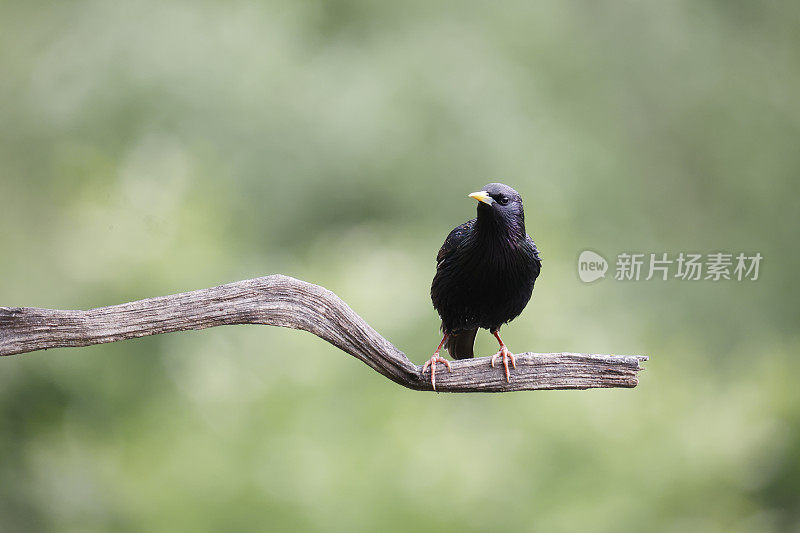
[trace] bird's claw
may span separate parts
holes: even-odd
[[[430,366],[431,374],[431,383],[434,391],[436,390],[435,381],[435,376],[436,372],[435,367],[437,362],[440,362],[444,364],[449,372],[451,372],[451,366],[449,361],[440,356],[438,351],[433,354],[430,360],[426,361],[423,366],[422,373],[424,374]]]
[[[508,363],[510,359],[513,369],[516,369],[516,365],[515,356],[507,349],[505,345],[501,345],[500,350],[491,357],[491,366],[495,368],[495,362],[498,358],[502,357],[504,369],[505,371],[506,381],[510,383],[510,373]]]

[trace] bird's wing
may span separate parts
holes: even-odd
[[[440,266],[463,241],[472,230],[476,221],[475,218],[458,226],[452,230],[445,240],[437,255],[437,267]]]
[[[527,244],[532,248],[534,256],[537,262],[541,263],[541,258],[539,254],[539,251],[536,245],[532,239],[529,235],[526,235]]]

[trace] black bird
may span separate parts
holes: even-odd
[[[491,363],[493,367],[497,358],[502,358],[507,382],[510,382],[509,360],[516,369],[514,356],[508,351],[498,332],[499,328],[519,315],[528,303],[541,268],[541,262],[535,242],[526,233],[522,200],[519,194],[509,186],[498,183],[490,183],[481,190],[468,196],[478,200],[477,217],[453,229],[447,237],[437,256],[437,270],[431,286],[431,299],[442,320],[441,327],[443,338],[430,360],[424,364],[423,373],[430,367],[432,384],[435,391],[435,367],[437,362],[444,363],[450,372],[450,363],[438,354],[443,344],[453,359],[473,358],[473,344],[478,328],[488,329],[497,339],[500,345],[499,351],[492,356]]]

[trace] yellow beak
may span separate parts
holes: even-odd
[[[494,199],[492,199],[486,191],[478,191],[470,194],[468,196],[474,199],[489,205],[491,205],[494,203]]]

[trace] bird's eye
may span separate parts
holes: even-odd
[[[500,195],[497,199],[498,203],[499,203],[502,205],[507,205],[509,201],[509,199],[508,197],[504,195]]]

